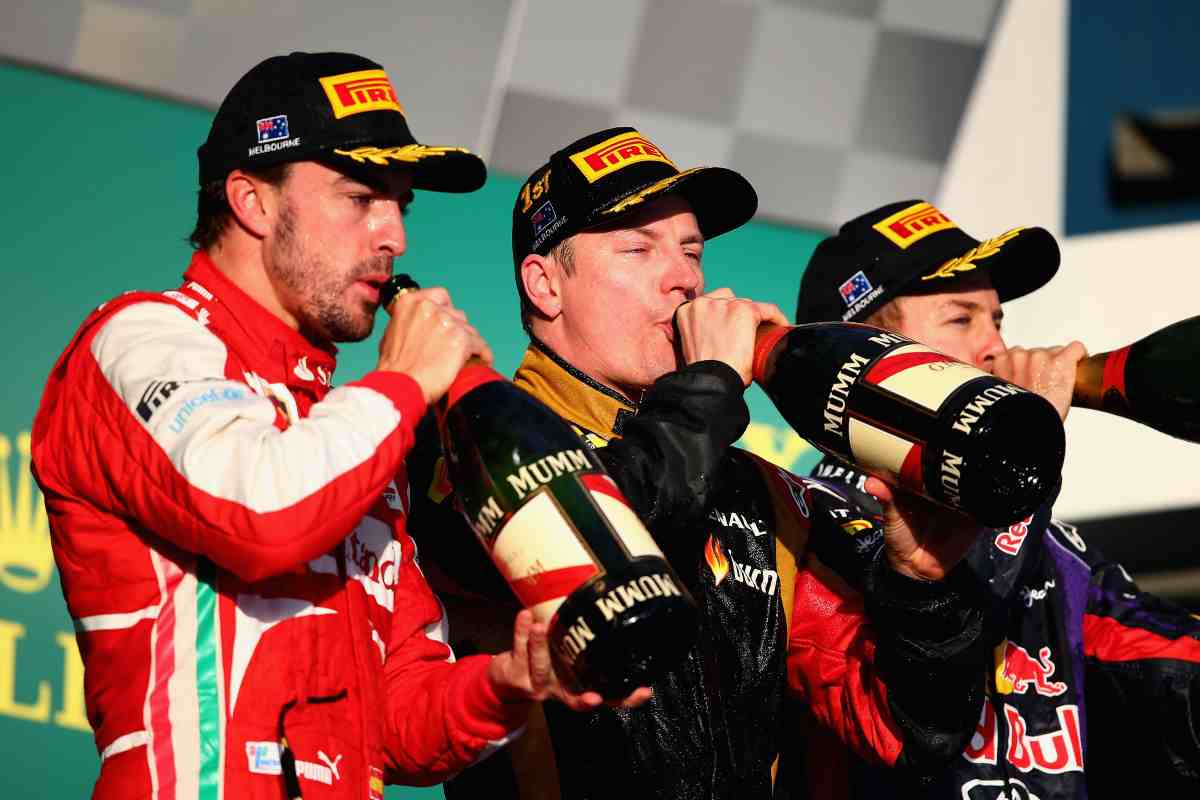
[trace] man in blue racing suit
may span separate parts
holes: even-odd
[[[1128,796],[1148,783],[1165,788],[1162,796],[1197,796],[1200,782],[1200,620],[1186,610],[1141,591],[1126,571],[1088,545],[1072,525],[1051,519],[1048,506],[1010,528],[976,540],[959,569],[970,570],[992,598],[992,634],[998,644],[975,734],[960,756],[936,778],[919,782],[899,771],[874,769],[852,759],[831,784],[830,796],[877,798],[923,796],[960,800],[1014,800]],[[1046,396],[1066,418],[1078,362],[1087,354],[1081,344],[1031,349],[1007,348],[1000,334],[1001,304],[1041,288],[1057,271],[1060,253],[1052,235],[1040,228],[1017,228],[980,243],[929,203],[912,200],[889,204],[850,221],[818,245],[802,277],[796,313],[797,323],[842,320],[872,324],[908,337]],[[813,471],[818,478],[843,481],[860,490],[865,478],[847,463],[828,456]]]

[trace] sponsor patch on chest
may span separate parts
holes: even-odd
[[[726,528],[735,528],[750,532],[756,537],[766,536],[770,531],[768,527],[762,520],[753,518],[736,511],[727,512],[714,508],[710,511],[709,518]]]
[[[247,741],[245,746],[248,768],[251,773],[265,775],[282,775],[281,749],[279,743],[272,741]],[[295,762],[296,773],[298,777],[332,786],[335,780],[340,780],[339,765],[342,759],[340,754],[332,758],[322,751],[318,751],[317,755],[320,763],[297,758]]]
[[[403,553],[401,543],[394,538],[392,527],[372,516],[366,516],[343,544],[347,577],[360,583],[368,595],[389,612],[394,611],[394,591],[399,579]],[[309,567],[313,572],[336,575],[338,571],[337,559],[331,553],[309,562]]]
[[[996,765],[1001,758],[1022,773],[1035,771],[1052,774],[1083,771],[1084,760],[1078,706],[1071,704],[1056,706],[1054,726],[1045,732],[1033,733],[1025,717],[1018,708],[1006,703],[1002,707],[1003,720],[999,720],[993,704],[985,700],[975,732],[962,755],[967,761],[979,764]],[[1005,727],[1007,744],[1001,741],[1001,726]]]
[[[712,575],[714,587],[720,586],[727,578],[769,596],[774,596],[778,592],[779,579],[778,572],[773,569],[758,567],[740,561],[729,554],[715,535],[710,535],[704,549],[704,557]]]

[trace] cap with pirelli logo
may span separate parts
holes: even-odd
[[[757,194],[749,182],[737,172],[721,167],[695,167],[681,171],[665,152],[633,127],[620,127],[603,130],[580,139],[550,156],[548,162],[535,170],[518,192],[513,211],[512,241],[514,261],[517,266],[531,253],[546,254],[558,243],[583,230],[611,222],[661,196],[672,194],[684,197],[691,206],[706,240],[736,228],[750,220],[757,209]]]
[[[368,180],[376,170],[404,168],[412,172],[414,189],[465,193],[480,188],[486,179],[486,167],[478,157],[462,148],[419,144],[409,129],[405,110],[383,66],[353,53],[293,53],[266,59],[247,72],[228,93],[214,118],[207,140],[198,149],[200,184],[222,179],[234,169],[257,169],[295,161],[317,161]]]
[[[983,241],[971,237],[934,205],[920,199],[887,204],[843,224],[836,235],[820,241],[801,277],[796,314],[797,323],[864,320],[893,298],[908,294],[955,290],[956,284],[978,275],[986,275],[1002,303],[1025,295],[1045,285],[1057,271],[1061,253],[1051,233],[1039,227],[1015,228]]]

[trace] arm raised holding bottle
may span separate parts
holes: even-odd
[[[492,361],[492,350],[467,319],[465,313],[453,305],[448,291],[440,286],[426,289],[408,288],[385,305],[391,316],[379,346],[378,369],[408,374],[420,385],[427,403],[432,404],[442,397],[469,358],[478,358],[489,365]]]
[[[787,326],[787,320],[777,305],[736,297],[729,288],[721,288],[683,304],[675,312],[675,326],[679,336],[678,346],[686,364],[709,360],[720,361],[732,367],[742,380],[743,386],[748,386],[754,377],[755,357],[765,336],[770,336],[769,326]],[[884,506],[887,523],[889,563],[900,573],[917,580],[940,580],[961,558],[979,532],[979,526],[962,514],[933,506],[906,492],[894,492],[882,481],[874,479],[867,488]],[[794,370],[783,377],[790,383],[802,383],[807,376],[801,371]]]
[[[1200,383],[1196,379],[1195,362],[1200,346],[1200,317],[1193,317],[1172,324],[1124,347],[1091,356],[1081,362],[1077,371],[1072,402],[1075,406],[1103,411],[1132,419],[1175,437],[1200,443]]]
[[[968,516],[872,478],[865,485],[882,507],[882,514],[860,504],[842,488],[796,477],[776,468],[771,479],[780,481],[800,503],[791,510],[809,516],[801,551],[792,553],[797,569],[790,619],[788,664],[790,686],[808,702],[818,720],[859,753],[874,762],[923,768],[954,756],[970,734],[980,695],[980,677],[989,646],[980,634],[981,610],[955,585],[942,583],[984,529]],[[707,356],[725,363],[748,385],[754,374],[754,356],[765,326],[779,325],[783,316],[773,304],[756,303],[722,288],[679,307],[676,316],[680,350],[691,365]],[[882,540],[881,559],[866,559],[852,551],[838,551],[850,522],[859,542]],[[930,680],[943,687],[936,701],[927,694]],[[792,374],[790,379],[803,382],[805,374]]]
[[[1079,341],[1064,346],[1033,348],[1012,347],[995,356],[991,369],[994,374],[1039,394],[1054,404],[1064,421],[1071,407],[1085,408],[1128,418],[1172,436],[1200,443],[1200,387],[1195,380],[1193,364],[1200,347],[1200,317],[1193,317],[1167,326],[1131,344],[1111,351],[1090,355]]]

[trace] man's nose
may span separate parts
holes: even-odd
[[[406,250],[406,231],[403,218],[399,204],[388,204],[387,212],[381,212],[380,218],[376,221],[374,248],[376,252],[396,257],[403,255]]]
[[[664,291],[668,294],[679,289],[689,300],[702,293],[704,280],[702,271],[699,264],[692,258],[684,253],[680,253],[672,261],[672,265],[666,276]]]
[[[978,348],[976,358],[976,366],[990,372],[996,358],[1008,349],[1001,335],[999,328],[991,324],[985,338]]]

